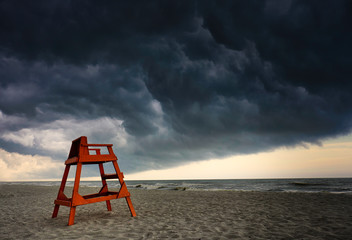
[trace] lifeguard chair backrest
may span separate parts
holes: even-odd
[[[71,148],[69,154],[68,159],[75,157],[79,157],[80,154],[88,154],[88,148],[86,147],[82,147],[82,144],[87,144],[87,137],[85,136],[81,136],[81,137],[74,140],[72,142]]]

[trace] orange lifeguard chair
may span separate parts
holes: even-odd
[[[70,211],[68,225],[74,224],[74,221],[76,206],[99,202],[106,201],[108,211],[111,211],[111,207],[110,200],[120,198],[125,198],[132,216],[136,216],[130,197],[130,194],[123,179],[124,177],[123,173],[121,172],[117,163],[117,158],[112,149],[113,144],[88,144],[86,135],[72,141],[72,143],[68,158],[65,162],[66,167],[65,168],[57,199],[54,201],[55,205],[52,217],[53,218],[57,217],[60,205],[70,207]],[[86,164],[98,164],[101,176],[102,186],[99,193],[82,196],[78,193],[82,166]],[[71,198],[66,197],[64,190],[71,165],[77,165],[75,179]],[[109,191],[108,188],[106,179],[118,179],[121,186],[120,190],[117,192]],[[107,162],[112,162],[115,170],[117,174],[105,174],[103,164]],[[101,149],[106,147],[109,154],[101,154]],[[90,155],[90,151],[96,152],[94,154]]]

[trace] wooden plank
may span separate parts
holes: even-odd
[[[57,205],[62,205],[66,206],[71,207],[71,201],[61,200],[56,200],[53,202]]]
[[[81,144],[81,146],[87,147],[91,146],[102,147],[111,147],[114,145],[112,144]]]
[[[118,192],[109,192],[111,191],[108,192],[98,193],[81,196],[86,200],[88,199],[102,197],[111,195],[118,194]]]
[[[105,174],[101,176],[103,177],[101,178],[106,179],[118,179],[119,178],[118,174]]]
[[[65,165],[69,165],[76,164],[78,161],[78,157],[74,157],[70,158],[65,161]]]
[[[76,208],[74,205],[72,208],[71,206],[69,217],[68,226],[73,225],[74,223],[75,214]]]
[[[131,213],[131,216],[134,217],[136,216],[136,213],[132,204],[130,197],[129,196],[125,198]]]
[[[112,161],[117,160],[117,157],[115,155],[107,154],[103,154],[101,155],[84,155],[80,157],[79,162],[85,163],[96,162],[96,163],[103,162]]]
[[[92,203],[100,202],[110,200],[115,199],[117,198],[117,194],[113,194],[113,195],[104,196],[95,198],[86,199],[87,203],[87,204]]]
[[[84,201],[78,201],[73,204],[73,206],[77,206],[84,205],[88,204],[93,203],[99,202],[106,201],[110,200],[115,199],[117,198],[117,194],[111,194],[113,195],[102,196],[90,198],[84,199]]]
[[[105,175],[104,166],[103,168],[103,163],[99,163],[99,168],[101,176],[101,179],[103,186],[99,192],[99,194],[105,193],[104,194],[108,192],[108,188],[107,184],[106,179],[103,178],[103,175]],[[106,200],[107,210],[110,211],[112,210],[110,200],[108,200],[107,202]]]
[[[54,210],[52,216],[52,218],[56,218],[57,217],[60,205],[59,204],[55,204]]]

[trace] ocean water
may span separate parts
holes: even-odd
[[[151,189],[164,190],[209,191],[225,190],[232,191],[251,191],[274,192],[318,192],[343,193],[352,194],[352,178],[315,178],[310,179],[304,178],[306,179],[241,179],[211,180],[139,180],[141,181],[134,180],[126,181],[127,187],[130,189],[142,189],[149,190]],[[25,184],[45,186],[59,186],[61,181],[40,181],[38,182],[0,182],[0,184]],[[100,187],[102,186],[100,181],[81,181],[80,186],[96,187]],[[114,181],[109,181],[108,185],[112,187],[120,185],[116,180]],[[66,186],[73,186],[73,181],[68,181]]]

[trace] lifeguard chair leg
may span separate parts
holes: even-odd
[[[129,196],[125,197],[127,203],[130,211],[131,212],[131,216],[134,217],[136,216],[136,213],[132,204],[132,202]],[[117,160],[113,160],[115,161],[112,161],[116,172],[118,174],[116,175],[122,176],[120,175],[124,176],[121,173],[121,172],[117,163]],[[126,190],[127,192],[127,189],[124,181],[123,178],[119,178],[119,181],[122,188],[123,186]]]
[[[108,200],[106,201],[107,207],[108,212],[109,211],[112,211],[110,200]]]
[[[128,205],[129,209],[131,213],[131,216],[134,217],[136,216],[136,213],[132,204],[132,202],[130,198],[131,197],[127,197],[125,198]]]
[[[77,167],[76,172],[74,185],[72,195],[72,206],[70,207],[70,211],[68,225],[73,225],[74,223],[75,213],[76,209],[75,202],[79,199],[77,199],[79,194],[78,193],[80,179],[82,167],[82,163],[77,163]]]
[[[70,165],[66,165],[63,176],[62,180],[58,194],[57,199],[60,199],[61,193],[65,192],[64,191],[67,179],[69,173]],[[60,205],[59,204],[55,204],[54,210],[52,215],[52,219],[53,218],[57,217]]]
[[[76,208],[76,206],[70,208],[69,219],[68,224],[69,226],[74,224],[74,220]]]
[[[55,203],[54,212],[53,210],[52,218],[56,218],[57,217],[60,205],[56,204]]]
[[[104,170],[103,163],[99,163],[99,168],[101,176],[102,184],[103,186],[101,192],[107,192],[108,190],[106,179],[103,178],[104,173],[105,174]],[[110,200],[106,200],[107,210],[110,211],[112,210]]]

